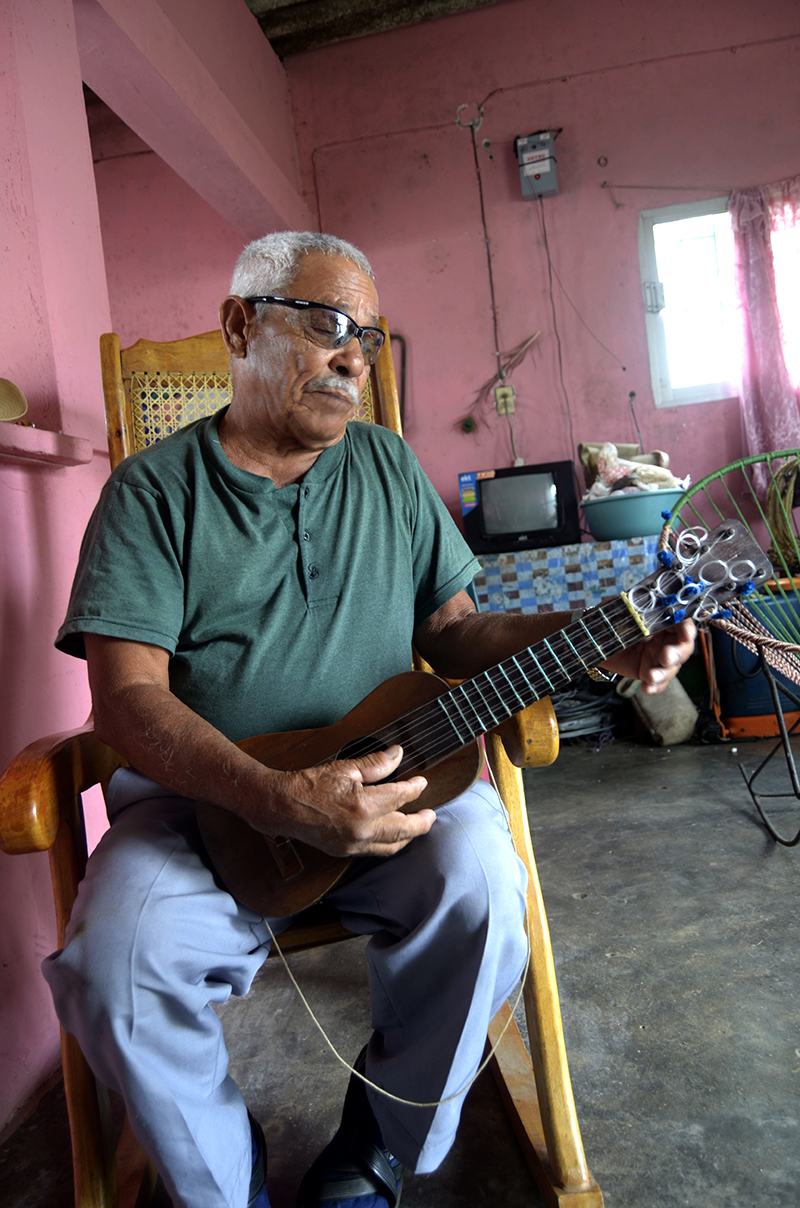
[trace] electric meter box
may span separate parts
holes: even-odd
[[[523,197],[537,197],[546,198],[558,195],[557,163],[553,153],[553,134],[549,131],[540,131],[533,134],[518,137],[515,142],[520,174],[521,188]]]

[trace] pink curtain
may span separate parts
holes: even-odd
[[[741,394],[745,443],[748,455],[800,447],[800,399],[787,369],[783,326],[778,304],[771,237],[772,233],[789,225],[800,229],[800,176],[776,184],[733,191],[729,200],[736,250],[736,272],[742,321],[743,351]]]

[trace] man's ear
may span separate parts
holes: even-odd
[[[223,338],[230,355],[237,358],[245,358],[253,324],[256,316],[255,308],[243,298],[237,295],[230,295],[224,299],[220,307],[219,317]]]

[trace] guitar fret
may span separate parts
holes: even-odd
[[[558,667],[562,674],[566,674],[564,667],[561,661],[551,645],[549,639],[544,639],[543,645],[546,647],[553,657]]]
[[[487,701],[476,679],[473,682],[473,686],[480,697],[491,719],[493,724],[497,724],[498,720],[495,716],[493,711]],[[483,678],[488,678],[484,672]]]
[[[495,695],[499,701],[505,715],[510,716],[517,710],[513,707],[513,702],[507,701],[502,692],[492,678],[493,671],[500,671],[501,675],[511,684],[501,664],[496,667],[487,669],[485,673],[485,677]],[[513,688],[513,685],[510,685],[518,701],[519,697]]]
[[[617,630],[605,613],[602,608],[599,608],[597,614],[607,625],[611,633],[612,638],[617,642],[619,639]]]
[[[458,694],[469,708],[477,721],[478,728],[473,737],[483,732],[488,728],[475,704],[470,698],[468,688],[471,686],[476,688],[476,682],[473,680],[460,685],[451,693],[454,703],[461,713],[464,716],[456,696]],[[464,717],[465,723],[471,728],[471,723]]]
[[[537,700],[543,695],[547,695],[548,689],[548,684],[547,677],[543,675],[537,659],[530,648],[520,653],[517,658],[524,659],[526,664],[532,668],[528,675],[523,670],[523,675],[527,684],[532,691],[535,691]],[[534,689],[533,683],[537,683],[536,689]]]
[[[562,636],[569,646],[583,667],[587,670],[588,666],[583,658],[568,635],[568,633],[565,629]]]
[[[512,656],[511,660],[519,672],[527,688],[535,694],[535,699],[538,699],[538,694],[536,694],[532,684],[520,665],[517,656]]]
[[[605,652],[597,640],[594,636],[586,623],[582,619],[577,623],[579,623],[600,655],[600,661],[606,658]]]
[[[529,651],[531,657],[536,665],[537,669],[544,679],[549,690],[553,691],[553,684],[541,665],[539,659]]]
[[[453,692],[451,692],[442,697],[438,698],[438,703],[447,720],[450,724],[460,744],[462,744],[473,739],[475,735],[464,717],[462,712],[454,698]],[[466,727],[469,735],[469,739],[464,739],[455,722],[448,711],[446,702],[449,700],[454,704],[462,721]]]
[[[526,707],[526,702],[515,689],[513,684],[502,663],[499,664],[497,669],[501,672],[515,696],[520,708],[521,709]]]

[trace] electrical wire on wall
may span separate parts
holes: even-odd
[[[563,353],[554,296],[553,279],[555,277],[565,297],[583,326],[589,334],[601,348],[619,364],[622,371],[626,373],[626,367],[615,353],[603,343],[588,325],[568,293],[556,269],[551,256],[543,199],[539,197],[539,216],[543,242],[548,268],[549,293],[556,344],[560,385],[564,399],[570,436],[571,448],[576,448],[570,402],[564,378]],[[629,403],[633,412],[632,396]]]
[[[477,105],[477,117],[468,118],[466,122],[461,121],[462,112],[468,106],[461,104],[457,110],[456,123],[461,129],[469,129],[470,133],[478,188],[481,221],[485,245],[492,317],[494,351],[497,367],[496,373],[479,388],[470,411],[456,423],[463,432],[473,431],[476,426],[474,415],[476,409],[489,410],[492,392],[497,385],[504,384],[541,333],[536,332],[518,345],[510,354],[502,354],[500,347],[497,310],[491,249],[486,214],[482,176],[476,138],[476,132],[483,120],[483,108]],[[521,464],[523,460],[517,449],[514,413],[513,408],[504,412],[508,425],[512,453],[515,464]]]
[[[469,413],[458,420],[457,425],[463,429],[465,423],[477,412],[490,413],[494,411],[493,391],[495,386],[507,380],[513,371],[521,362],[526,354],[540,337],[541,333],[537,331],[521,343],[508,354],[500,354],[500,361],[498,372],[484,382],[477,391]],[[512,449],[516,458],[517,454],[514,439],[513,422],[510,422],[512,438]],[[506,417],[513,421],[513,414]]]
[[[539,198],[539,210],[541,227],[548,268],[549,293],[555,338],[556,342],[559,377],[562,393],[564,398],[566,413],[570,436],[570,447],[573,452],[576,448],[570,402],[564,378],[562,345],[554,299],[553,280],[554,270],[550,250],[544,211],[543,200]]]

